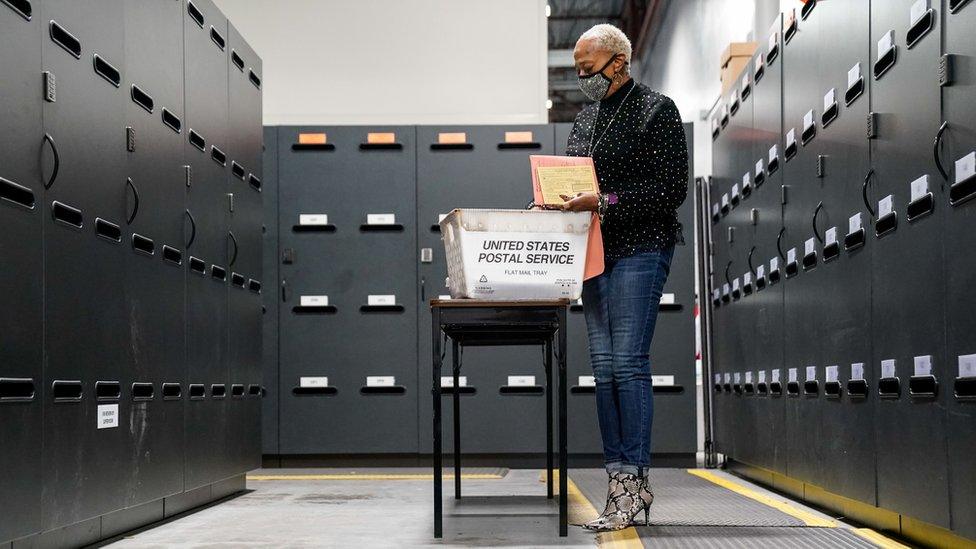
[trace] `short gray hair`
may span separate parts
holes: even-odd
[[[595,25],[583,33],[577,41],[594,39],[600,48],[610,52],[615,55],[620,54],[624,54],[626,62],[629,65],[631,61],[632,51],[631,41],[622,30],[611,24],[604,23]]]

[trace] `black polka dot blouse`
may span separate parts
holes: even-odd
[[[586,106],[577,116],[569,138],[566,153],[570,156],[593,156],[601,192],[617,194],[618,203],[609,206],[601,226],[606,260],[612,261],[643,252],[666,249],[673,246],[682,228],[676,218],[676,210],[683,202],[687,194],[689,163],[685,133],[677,107],[671,99],[631,80],[608,98]]]

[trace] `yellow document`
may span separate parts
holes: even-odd
[[[574,165],[572,166],[541,166],[537,167],[539,183],[545,204],[561,204],[565,202],[560,196],[564,195],[572,197],[581,192],[596,192],[594,169],[592,165]]]

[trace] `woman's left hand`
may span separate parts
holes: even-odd
[[[598,210],[599,204],[598,194],[594,192],[579,193],[574,197],[566,195],[559,195],[566,202],[557,206],[560,210],[576,212],[590,211],[594,212]]]

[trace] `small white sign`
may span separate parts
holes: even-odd
[[[329,306],[329,296],[325,295],[304,295],[300,297],[300,306],[305,307]]]
[[[726,208],[730,205],[730,200],[728,194],[723,194],[721,198],[721,202],[722,208]]]
[[[595,381],[595,377],[591,375],[584,375],[582,376],[578,376],[578,385],[582,387],[595,387],[596,383]],[[716,384],[718,381],[718,377],[716,374]]]
[[[725,372],[727,373],[724,373],[724,383],[726,384],[730,384],[731,382],[731,375],[729,372]]]
[[[713,290],[713,300],[717,300],[716,301],[720,298],[720,290],[717,288]]]
[[[795,128],[791,128],[786,135],[786,147],[788,148],[794,145],[796,141],[795,134]]]
[[[806,240],[804,246],[804,255],[807,256],[815,253],[815,238],[811,238]]]
[[[454,380],[453,376],[441,376],[441,387],[446,388],[452,388],[454,385]],[[467,380],[466,376],[459,376],[458,381],[458,387],[467,387]]]
[[[763,173],[764,169],[762,158],[756,162],[755,169],[755,173],[757,178],[758,177]]]
[[[440,300],[450,300],[452,296],[448,295],[439,295],[438,298]]]
[[[652,378],[652,386],[675,386],[674,379],[675,379],[673,375],[653,375]]]
[[[755,68],[755,72],[759,73],[758,72],[763,69],[765,62],[765,53],[760,52],[757,57]]]
[[[804,131],[810,128],[814,125],[814,112],[812,109],[806,113],[803,118],[803,125]]]
[[[739,198],[740,194],[739,186],[737,182],[736,184],[733,184],[731,191],[732,197],[735,198]]]
[[[299,384],[301,388],[308,388],[329,387],[329,378],[326,376],[304,376],[300,378],[300,384]]]
[[[733,292],[738,291],[740,288],[740,280],[739,278],[735,278],[732,284],[732,288]]]
[[[744,96],[745,95],[746,91],[750,84],[749,77],[748,73],[745,73],[741,81],[741,92]]]
[[[768,156],[768,162],[772,163],[773,161],[777,159],[778,155],[778,145],[774,145],[769,149]]]
[[[751,179],[750,175],[752,175],[748,172],[743,175],[742,182],[742,188],[745,189],[751,186]]]
[[[913,202],[922,198],[929,193],[929,175],[923,175],[923,176],[915,180],[911,184],[911,191],[910,189],[911,199]]]
[[[299,214],[299,224],[302,226],[319,226],[328,225],[328,214]]]
[[[862,229],[862,215],[860,212],[853,215],[849,219],[849,229],[848,233],[853,234]]]
[[[758,383],[765,383],[766,381],[766,371],[761,369],[758,373]]]
[[[771,371],[771,383],[779,383],[780,381],[780,373],[781,373],[779,369],[775,369]]]
[[[714,383],[716,384],[720,384],[721,382],[721,374],[717,373],[715,374],[714,375]]]
[[[930,4],[929,0],[918,0],[912,5],[910,13],[910,26],[914,25],[920,21],[930,8]]]
[[[823,108],[824,112],[830,109],[836,102],[836,88],[832,88],[824,95],[824,104]]]
[[[507,385],[512,386],[526,387],[527,386],[536,386],[536,376],[524,376],[514,375],[507,377]]]
[[[893,209],[893,195],[889,195],[879,200],[878,215],[880,219],[892,213]]]
[[[955,183],[959,183],[976,175],[976,150],[955,162]]]
[[[864,363],[851,363],[851,380],[864,380]]]
[[[714,203],[712,206],[712,212],[713,216],[718,216],[720,212],[720,207],[718,203]]]
[[[765,277],[765,265],[759,265],[756,270],[756,276],[759,280]]]
[[[396,305],[396,295],[368,295],[367,306],[387,306]]]
[[[728,283],[724,283],[722,287],[722,294],[723,296],[727,296],[730,292],[730,287]]]
[[[675,303],[675,293],[663,293],[660,299],[660,304],[665,305],[670,305]]]
[[[847,80],[848,88],[854,87],[861,78],[861,67],[860,63],[857,63],[848,71],[847,76]]]
[[[816,366],[807,366],[806,369],[806,381],[816,381],[817,377]]]
[[[958,357],[958,377],[976,377],[976,354],[971,354],[969,355],[962,355]]]
[[[914,376],[928,376],[932,375],[932,355],[914,356]]]
[[[744,286],[748,286],[752,284],[752,272],[748,272],[743,274],[743,282]]]
[[[797,382],[798,376],[798,369],[796,368],[790,368],[788,371],[788,382]]]
[[[392,387],[396,385],[395,376],[366,376],[366,383],[367,387]]]
[[[775,272],[779,270],[779,257],[775,257],[770,260],[770,273]]]
[[[888,359],[886,360],[882,360],[881,365],[881,378],[892,378],[896,377],[896,360],[892,359]]]
[[[733,90],[729,97],[728,101],[730,105],[733,104],[738,103],[738,92],[737,90]]]
[[[769,36],[768,43],[768,51],[772,50],[777,46],[779,35],[778,31]]]
[[[825,236],[825,245],[829,246],[835,244],[837,241],[837,227],[831,227],[826,231]]]
[[[753,372],[749,371],[745,373],[745,383],[748,384],[752,384],[753,382]]]
[[[735,372],[733,376],[733,383],[736,384],[740,384],[741,382],[741,375],[739,372]]]
[[[97,429],[117,428],[119,425],[119,405],[116,404],[97,405]]]
[[[882,37],[878,42],[878,58],[879,60],[887,54],[894,46],[894,30],[890,30],[882,36]]]
[[[367,225],[392,225],[396,224],[395,214],[367,214]]]
[[[796,262],[796,257],[797,253],[796,248],[791,248],[787,253],[787,260],[786,260],[788,265]]]
[[[827,366],[825,372],[825,376],[826,382],[830,383],[834,383],[838,382],[838,372],[839,368],[836,364],[831,366]]]

